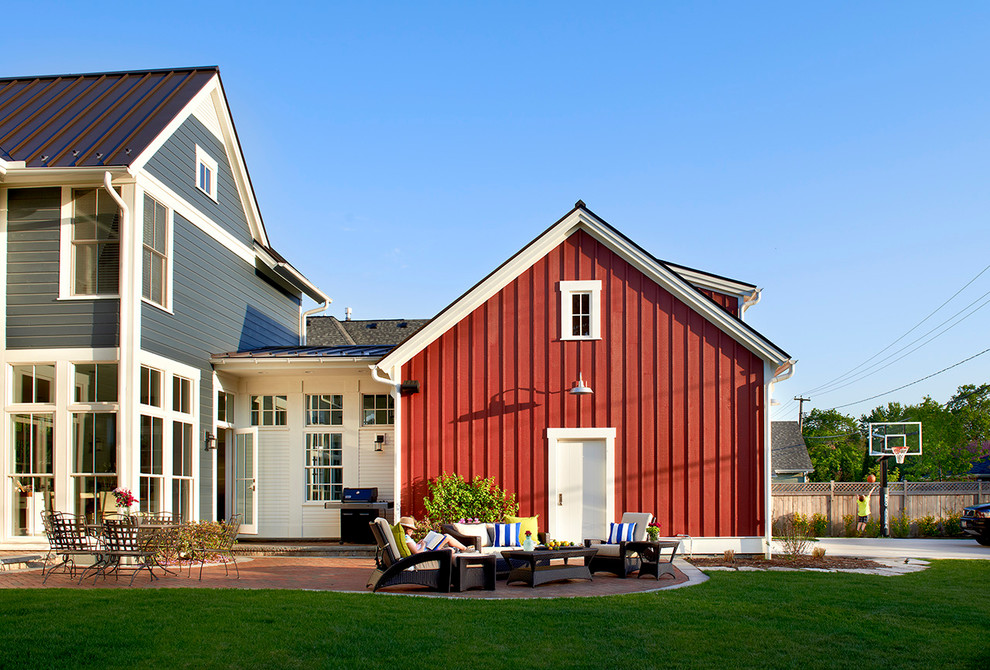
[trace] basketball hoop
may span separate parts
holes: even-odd
[[[908,450],[908,446],[896,446],[890,448],[898,464],[902,464],[906,455]]]

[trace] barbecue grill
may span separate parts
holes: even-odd
[[[394,506],[393,501],[378,501],[378,488],[343,488],[342,501],[325,503],[325,509],[340,509],[340,543],[375,544],[369,523],[380,516],[389,520],[390,511]]]

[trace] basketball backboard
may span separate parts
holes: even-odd
[[[922,422],[879,422],[869,424],[869,455],[874,457],[891,456],[895,455],[895,451],[903,451],[903,455],[922,455]]]

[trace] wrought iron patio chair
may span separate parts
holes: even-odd
[[[122,571],[132,571],[130,585],[142,570],[147,570],[151,581],[157,579],[153,571],[155,550],[153,540],[157,529],[147,526],[142,526],[135,517],[122,519],[104,519],[102,524],[103,560],[95,572],[94,581],[102,574],[104,578],[112,572],[117,579]]]
[[[223,523],[223,529],[218,539],[196,544],[191,547],[189,570],[188,576],[191,576],[192,563],[199,559],[200,563],[199,579],[202,579],[203,568],[208,559],[215,557],[220,558],[225,568],[225,575],[229,576],[228,563],[234,565],[237,578],[239,579],[239,571],[233,549],[238,534],[241,521],[241,514],[235,514]]]
[[[101,545],[97,537],[91,534],[84,518],[59,512],[46,512],[43,516],[43,522],[50,545],[49,555],[54,558],[52,565],[43,569],[43,585],[56,569],[61,568],[73,578],[79,570],[84,574],[94,565],[100,563],[103,557]]]

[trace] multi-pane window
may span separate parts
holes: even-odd
[[[157,407],[162,407],[162,372],[156,369],[142,366],[140,376],[140,400],[141,404]]]
[[[219,391],[217,395],[217,421],[226,423],[233,424],[235,420],[234,411],[234,394]]]
[[[72,291],[73,295],[117,295],[119,288],[119,245],[120,241],[119,220],[119,208],[113,198],[103,189],[74,189],[72,193],[73,205],[72,231],[71,235]]]
[[[177,412],[186,413],[191,413],[191,402],[192,384],[191,380],[177,376],[173,376],[173,410]]]
[[[342,499],[343,479],[342,450],[342,435],[338,433],[306,433],[305,471],[306,501],[338,501]]]
[[[74,365],[73,388],[73,401],[79,403],[118,402],[118,367],[116,363],[79,363]]]
[[[55,366],[50,364],[40,365],[16,365],[12,366],[13,379],[12,402],[17,403],[50,403],[54,402],[53,394],[55,378]]]
[[[162,306],[166,305],[167,241],[168,219],[168,209],[149,196],[145,195],[144,203],[143,248],[143,274],[142,297]]]
[[[251,396],[251,426],[282,426],[287,424],[287,396]]]
[[[572,305],[571,318],[571,331],[573,336],[584,337],[590,337],[591,333],[591,292],[575,292],[571,294]]]
[[[381,394],[377,395],[363,395],[363,425],[390,425],[394,423],[394,401],[391,395],[387,394]]]
[[[217,200],[216,187],[216,178],[218,167],[217,162],[210,157],[202,148],[196,145],[196,187],[214,200]]]
[[[73,413],[71,442],[72,460],[71,474],[74,487],[75,511],[92,521],[101,518],[103,513],[117,511],[112,490],[118,486],[117,473],[117,429],[115,413]]]
[[[138,497],[140,502],[142,511],[155,513],[162,511],[162,497],[164,489],[163,448],[163,418],[143,415],[141,417],[140,493]]]
[[[173,424],[172,459],[172,513],[183,521],[187,521],[191,518],[193,470],[193,425],[175,420]]]
[[[53,414],[11,414],[12,438],[11,467],[12,497],[10,509],[12,514],[12,534],[18,536],[39,534],[43,531],[40,521],[42,511],[54,509],[54,472],[53,467],[54,445],[54,429]]]
[[[343,425],[343,406],[342,395],[307,395],[306,425]]]

